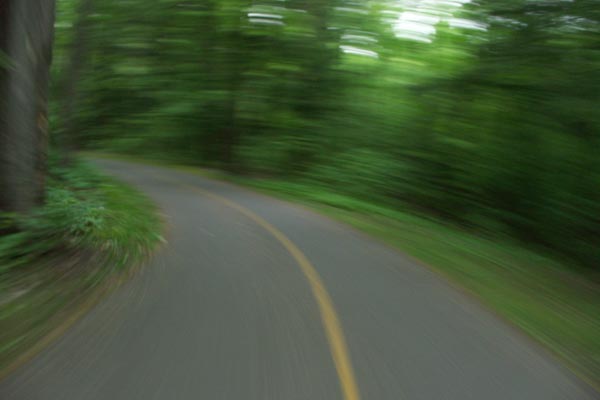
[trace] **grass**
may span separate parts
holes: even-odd
[[[131,267],[143,260],[160,240],[161,222],[153,203],[142,194],[128,186],[103,175],[84,163],[78,162],[68,168],[62,168],[56,163],[52,163],[47,186],[47,197],[45,205],[26,217],[3,214],[0,228],[9,233],[0,236],[0,370],[6,367],[75,312],[80,306],[124,277]]]
[[[483,237],[439,221],[405,211],[392,209],[332,192],[326,188],[308,184],[233,176],[214,170],[205,170],[193,167],[170,165],[180,170],[218,179],[228,180],[282,198],[306,205],[382,240],[439,272],[456,285],[465,289],[506,320],[517,326],[564,361],[580,376],[595,387],[600,387],[600,285],[595,278],[576,267],[528,249],[503,237]],[[139,158],[112,156],[143,162]],[[151,162],[169,166],[166,161]]]

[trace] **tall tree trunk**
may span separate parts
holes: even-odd
[[[58,141],[63,151],[63,164],[69,164],[71,159],[71,154],[75,147],[76,143],[75,139],[76,129],[74,117],[76,110],[78,94],[78,89],[77,85],[87,56],[87,44],[89,33],[89,29],[88,18],[93,9],[93,0],[81,0],[79,5],[76,23],[75,21],[73,43],[71,44],[70,57],[67,67],[63,74],[60,86],[61,102],[59,114],[60,128],[58,134]]]
[[[240,137],[237,112],[237,101],[242,83],[244,70],[243,61],[243,54],[240,50],[244,45],[238,27],[236,29],[228,38],[228,42],[229,58],[227,58],[227,67],[230,69],[226,73],[227,80],[226,85],[228,92],[228,96],[225,104],[224,115],[224,125],[220,137],[222,149],[222,159],[225,169],[231,172],[237,172],[238,167],[235,153]]]
[[[46,163],[48,140],[47,98],[54,28],[55,8],[55,0],[0,0],[0,50],[10,59],[10,64],[0,68],[0,211],[13,212],[27,212],[37,205],[43,202],[46,171]]]

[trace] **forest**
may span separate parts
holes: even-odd
[[[142,165],[189,173],[224,180],[304,205],[382,240],[457,284],[547,348],[588,381],[600,383],[600,6],[593,0],[0,0],[0,398],[4,372],[76,315],[134,275],[159,246],[176,246],[162,235],[177,227],[148,191],[110,175],[141,173]],[[179,240],[196,240],[173,263],[203,261],[190,269],[199,275],[172,290],[160,301],[183,313],[189,310],[168,295],[181,291],[191,300],[205,280],[205,256],[219,262],[232,255],[244,260],[263,254],[251,272],[232,262],[221,264],[222,271],[232,268],[227,285],[249,272],[247,279],[261,279],[260,268],[275,260],[269,257],[284,248],[302,265],[311,264],[291,240],[252,211],[240,212],[280,241],[278,248],[267,242],[250,254],[218,254],[219,248],[247,245],[256,239],[230,220],[244,208],[225,198],[220,204],[232,208],[212,228],[232,230],[216,237],[201,225],[210,222],[209,207],[196,209],[180,219],[193,226]],[[358,253],[355,261],[363,267],[353,276],[342,266],[341,287],[354,279],[373,279],[390,299],[426,287],[404,270],[408,291],[384,285],[373,260],[327,236],[312,255]],[[184,270],[172,269],[170,277],[154,274],[160,288]],[[177,193],[192,186],[153,183]],[[317,284],[316,299],[328,299],[324,285]],[[310,218],[295,218],[293,228],[308,226]],[[236,297],[258,312],[263,304]],[[440,322],[440,314],[423,314],[424,321]],[[181,361],[196,361],[191,356],[171,361],[188,373]],[[118,162],[107,175],[100,171],[109,161]],[[188,205],[208,205],[199,200],[188,193]],[[318,305],[330,315],[335,315],[333,304]],[[441,341],[457,333],[443,328]],[[317,273],[309,271],[309,283],[315,285]],[[451,296],[431,307],[452,304]],[[264,198],[271,208],[286,207]],[[394,312],[405,304],[389,302]],[[316,261],[317,268],[338,266]],[[344,344],[341,335],[327,340]],[[342,327],[326,328],[328,336]],[[227,295],[210,289],[207,295]],[[272,304],[292,304],[285,298]],[[187,209],[171,204],[176,213]],[[170,318],[155,316],[157,324]]]
[[[284,1],[208,0],[202,1],[62,0],[58,3],[52,92],[54,139],[62,148],[101,149],[223,169],[240,174],[293,181],[442,220],[483,234],[508,237],[588,268],[598,268],[600,257],[600,101],[600,9],[591,0],[417,1],[288,0]]]

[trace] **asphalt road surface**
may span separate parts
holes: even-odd
[[[168,220],[168,244],[149,262],[144,271],[110,295],[45,351],[0,383],[0,400],[100,399],[105,400],[199,399],[214,400],[442,400],[534,400],[599,399],[598,394],[581,382],[538,347],[431,272],[375,240],[308,210],[231,185],[163,168],[107,160],[96,162],[109,172],[139,187],[159,204]]]

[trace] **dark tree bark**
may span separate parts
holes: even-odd
[[[47,98],[54,28],[55,8],[55,0],[0,0],[0,49],[10,60],[9,66],[0,67],[0,211],[24,213],[43,202],[46,171],[46,163],[48,140]]]
[[[60,86],[60,92],[61,104],[59,113],[60,128],[58,134],[58,141],[63,151],[63,164],[69,164],[71,160],[71,154],[76,147],[76,129],[74,115],[75,115],[78,97],[78,84],[83,67],[87,58],[87,45],[89,33],[88,19],[92,11],[94,5],[93,0],[81,0],[79,6],[77,18],[74,28],[74,37],[71,46],[69,63],[63,76]]]
[[[225,74],[228,94],[224,110],[224,125],[220,137],[222,152],[222,159],[224,168],[231,172],[237,172],[238,167],[235,153],[240,137],[239,127],[237,121],[237,99],[239,94],[239,90],[243,82],[244,65],[242,61],[244,57],[240,50],[245,48],[243,40],[238,28],[227,37],[228,51],[227,65],[229,69]]]

